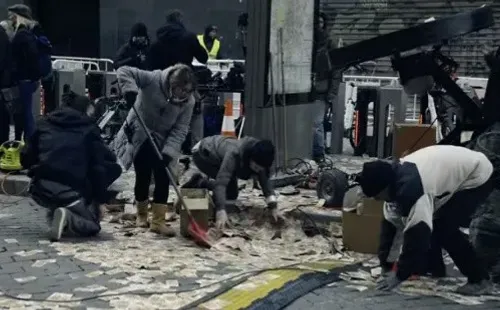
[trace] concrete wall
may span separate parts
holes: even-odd
[[[272,108],[263,108],[258,110],[255,117],[258,121],[258,126],[254,126],[251,134],[256,137],[271,139],[277,148],[276,164],[281,167],[291,163],[288,161],[293,158],[311,158],[312,152],[312,132],[313,117],[318,107],[313,104],[299,104],[297,105],[291,105],[285,108],[281,107],[276,107],[276,122],[274,122]],[[325,107],[320,107],[323,112]],[[276,131],[274,125],[276,123]],[[249,118],[253,117],[250,114]]]
[[[26,2],[28,1],[16,0],[0,0],[0,20],[3,20],[7,18],[7,7],[11,6],[12,5],[20,3]]]
[[[100,18],[101,34],[100,52],[102,57],[112,57],[120,45],[128,40],[131,26],[137,22],[144,22],[149,27],[151,37],[155,38],[156,29],[163,25],[167,11],[175,8],[184,11],[186,25],[192,32],[201,33],[208,24],[217,24],[219,28],[219,35],[223,37],[223,50],[232,57],[241,57],[241,48],[236,37],[238,15],[246,10],[246,0],[132,0],[101,0]]]

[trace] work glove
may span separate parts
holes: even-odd
[[[273,195],[266,198],[266,200],[268,209],[270,213],[271,220],[273,221],[272,224],[279,224],[279,223],[284,221],[284,218],[278,208],[277,198]]]
[[[227,213],[225,209],[221,209],[216,212],[216,229],[220,231],[224,230],[224,229],[228,223],[228,218]]]
[[[126,102],[127,106],[129,109],[132,108],[136,101],[138,94],[138,93],[133,91],[129,91],[124,94],[124,98]]]
[[[382,291],[391,291],[402,283],[402,281],[397,278],[396,272],[391,271],[382,279],[377,283],[376,289]]]
[[[164,165],[168,166],[172,161],[173,160],[171,156],[167,154],[164,153],[162,154],[163,160]]]

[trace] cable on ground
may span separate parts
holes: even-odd
[[[19,192],[17,193],[9,193],[5,188],[5,184],[9,177],[15,174],[17,172],[9,172],[4,175],[1,179],[0,184],[0,194],[2,194],[6,196],[22,196],[29,191],[29,184]],[[27,197],[23,197],[19,199],[14,201],[4,201],[0,202],[2,204],[16,204],[22,201],[27,199]]]

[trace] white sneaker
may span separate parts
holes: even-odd
[[[53,241],[58,241],[61,239],[65,226],[66,228],[67,220],[67,213],[68,211],[64,208],[59,208],[55,210],[52,221],[50,231],[50,240]]]

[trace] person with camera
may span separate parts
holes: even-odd
[[[131,29],[131,36],[128,42],[123,45],[118,51],[114,61],[115,70],[116,69],[122,66],[127,66],[134,67],[140,69],[147,69],[147,61],[146,57],[150,45],[150,41],[147,28],[144,23],[136,23]]]

